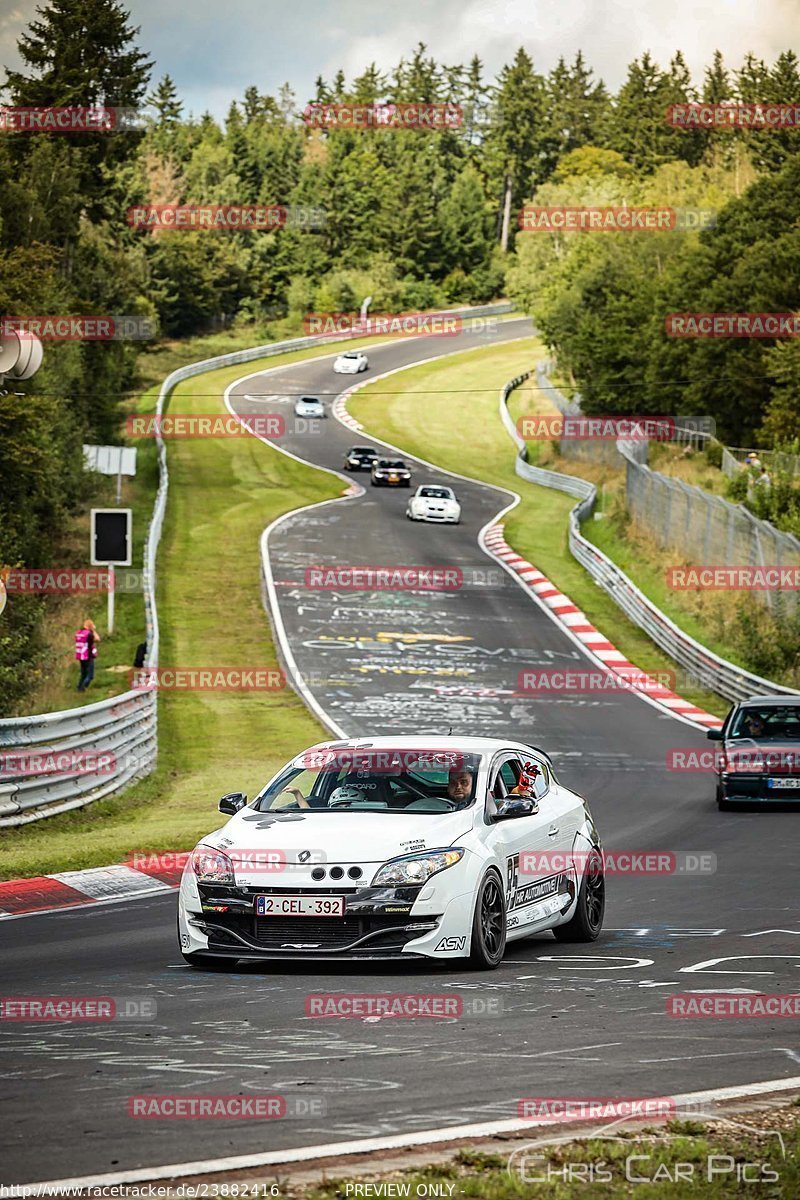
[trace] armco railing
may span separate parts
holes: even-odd
[[[28,717],[0,718],[0,828],[21,825],[74,809],[120,792],[136,780],[152,772],[157,760],[157,693],[134,690],[84,707]],[[157,667],[159,654],[159,628],[156,601],[156,559],[166,507],[168,480],[167,454],[163,439],[157,434],[159,483],[143,555],[143,584],[148,652],[146,665]],[[190,364],[174,371],[162,382],[155,413],[163,414],[170,392],[180,382],[208,371],[332,343],[334,339],[310,336],[250,348]],[[446,315],[468,318],[502,315],[513,311],[510,303],[449,310]],[[76,774],[72,753],[83,755],[97,769]],[[348,340],[343,333],[335,341]]]
[[[500,395],[500,415],[507,430],[517,446],[516,473],[528,481],[559,490],[578,498],[579,502],[571,511],[569,521],[569,546],[573,555],[632,621],[646,632],[665,653],[687,671],[698,684],[732,701],[763,693],[798,694],[795,690],[757,676],[718,656],[685,633],[639,590],[628,576],[601,551],[584,537],[581,531],[581,522],[591,514],[596,500],[596,489],[589,481],[528,464],[526,443],[519,435],[507,407],[508,395],[534,372],[528,372],[506,383]],[[626,458],[627,444],[617,442],[618,451]]]

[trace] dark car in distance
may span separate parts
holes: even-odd
[[[403,460],[379,458],[373,464],[371,470],[371,486],[381,486],[410,487],[411,472]]]
[[[739,805],[800,803],[800,696],[767,695],[753,697],[737,703],[725,719],[722,729],[708,729],[707,737],[720,745],[715,762],[717,805],[723,812]]]
[[[378,457],[378,451],[372,447],[362,446],[353,446],[347,452],[345,456],[344,466],[347,471],[367,471],[371,470],[373,464]]]

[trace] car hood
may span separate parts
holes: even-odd
[[[278,857],[288,863],[300,862],[298,854],[310,851],[309,866],[315,862],[348,864],[367,863],[381,864],[391,858],[417,851],[447,847],[472,828],[473,809],[441,814],[408,814],[384,812],[325,812],[257,813],[251,808],[245,808],[220,829],[202,839],[202,844],[219,848],[243,865],[236,869],[237,882],[243,882],[247,873],[248,854],[258,855],[271,850],[279,852]],[[263,882],[263,857],[253,864],[262,866],[260,878]]]
[[[736,738],[724,740],[722,744],[727,757],[739,758],[745,763],[751,761],[757,764],[762,760],[767,767],[772,763],[790,766],[794,765],[800,770],[800,742],[787,739],[775,740],[758,740],[751,738]]]

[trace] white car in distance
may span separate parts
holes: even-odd
[[[411,520],[438,523],[459,523],[461,518],[461,506],[453,490],[448,487],[436,485],[421,485],[409,499],[405,515]]]
[[[349,351],[341,354],[335,359],[333,369],[335,373],[346,374],[355,374],[367,370],[369,365],[367,356],[363,352],[355,351]]]
[[[294,412],[296,416],[313,419],[316,418],[324,418],[326,414],[323,404],[318,398],[308,396],[304,396],[297,399],[294,406]]]

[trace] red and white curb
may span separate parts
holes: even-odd
[[[495,557],[511,568],[525,585],[582,646],[609,671],[618,676],[630,690],[638,692],[670,713],[689,720],[700,726],[719,728],[723,725],[721,719],[689,702],[638,669],[591,623],[584,613],[539,570],[510,547],[505,540],[502,525],[495,525],[488,530],[483,539],[485,548]]]
[[[346,405],[352,393],[355,389],[351,389],[340,394],[333,402],[331,408],[332,415],[342,424],[355,432],[363,432],[363,427],[348,411]]]
[[[145,864],[135,867],[123,864],[104,867],[62,872],[37,877],[0,882],[0,920],[101,904],[171,891],[179,885],[183,867],[178,855],[148,856]]]

